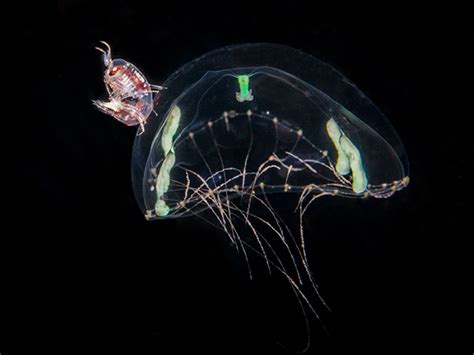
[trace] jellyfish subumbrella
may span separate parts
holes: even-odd
[[[386,118],[364,94],[337,70],[312,56],[287,46],[272,44],[244,44],[217,49],[179,68],[162,85],[167,88],[155,96],[154,111],[148,119],[144,133],[137,136],[134,145],[132,168],[134,192],[146,219],[162,219],[204,215],[225,232],[236,247],[244,251],[252,250],[263,256],[269,265],[281,271],[288,279],[298,295],[307,300],[299,285],[303,277],[311,278],[304,250],[303,229],[294,233],[294,242],[289,241],[283,218],[269,200],[271,194],[296,194],[295,215],[300,219],[310,205],[323,196],[362,198],[386,198],[408,185],[408,162],[401,140]],[[274,250],[278,242],[292,259],[291,265],[285,265]],[[249,243],[249,234],[255,243]]]

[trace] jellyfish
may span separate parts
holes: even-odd
[[[144,216],[149,220],[194,217],[204,218],[223,230],[233,244],[246,258],[250,251],[262,256],[270,269],[276,269],[286,278],[300,300],[317,315],[307,294],[301,286],[306,278],[319,297],[306,256],[302,222],[304,213],[319,197],[328,196],[351,198],[387,198],[408,185],[408,162],[402,142],[385,116],[358,88],[333,67],[310,55],[283,45],[260,43],[230,46],[212,51],[186,64],[173,73],[162,85],[167,88],[155,95],[153,111],[148,118],[144,132],[136,137],[133,148],[132,173],[134,193]],[[294,210],[300,226],[298,231],[291,231],[269,197],[275,193],[296,196]],[[290,263],[285,263],[282,253],[288,255]]]

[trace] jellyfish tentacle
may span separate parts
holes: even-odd
[[[233,224],[231,216],[226,215],[228,214],[223,213],[224,209],[220,208],[221,215],[214,211],[213,206],[207,200],[207,198],[214,198],[208,194],[203,197],[201,193],[197,191],[197,194],[208,207],[212,212],[224,229],[225,232],[230,239],[234,242],[232,239],[231,234],[228,230],[227,223],[229,224],[234,231],[233,233],[237,231]],[[245,259],[248,266],[249,276],[251,279],[253,278],[247,253],[242,243],[242,239],[237,232],[236,238],[237,242],[241,244],[241,248],[244,254]],[[205,185],[210,189],[209,185],[203,177],[189,169],[189,173],[193,174]],[[216,205],[218,204],[216,200],[212,200]]]
[[[217,142],[217,140],[214,134],[213,126],[210,122],[209,120],[208,125],[214,145],[216,151],[218,156],[218,159],[220,163],[223,174],[224,179],[224,183],[227,184],[227,176],[223,158],[221,153],[220,148]],[[230,214],[229,198],[228,191],[229,190],[225,189],[225,197],[227,212]],[[234,231],[233,229],[233,233],[235,233]],[[233,236],[234,238],[235,240],[235,236]]]
[[[279,170],[280,168],[279,166],[275,165],[266,166],[269,161],[272,159],[268,158],[258,167],[258,168],[251,185],[251,192],[255,191],[255,189],[256,183],[261,176],[267,171],[273,168],[275,168]],[[253,193],[252,193],[249,198],[249,202],[247,208],[247,214],[250,210],[251,201],[253,197]]]
[[[252,120],[251,121],[252,116],[252,112],[249,110],[247,113],[248,121],[248,125],[250,134],[249,143],[242,171],[243,171],[242,182],[242,189],[246,188],[245,187],[245,180],[247,168],[248,161],[253,145],[253,139],[254,139],[253,135]]]

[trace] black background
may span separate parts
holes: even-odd
[[[462,232],[460,211],[469,211],[467,173],[472,167],[472,140],[462,138],[472,110],[459,115],[442,107],[469,107],[468,102],[448,98],[449,93],[462,94],[461,85],[445,84],[445,79],[472,83],[471,71],[458,75],[472,48],[472,31],[448,24],[449,12],[438,18],[427,9],[415,15],[413,9],[371,8],[360,15],[343,6],[329,10],[316,3],[310,6],[297,2],[281,3],[221,2],[217,5],[199,3],[146,3],[119,1],[99,3],[78,0],[26,6],[21,45],[15,55],[21,69],[14,72],[27,89],[25,98],[17,107],[21,117],[4,118],[14,139],[6,141],[4,166],[12,167],[4,193],[8,202],[7,225],[1,239],[1,291],[2,295],[0,349],[1,354],[33,353],[170,354],[292,354],[305,343],[304,324],[296,302],[283,279],[267,275],[261,261],[255,259],[256,279],[249,281],[245,263],[220,232],[193,220],[146,222],[134,199],[130,181],[130,161],[135,131],[94,110],[90,100],[104,96],[100,56],[93,48],[101,39],[110,42],[115,54],[137,64],[155,84],[188,61],[220,46],[248,42],[274,42],[289,45],[310,53],[338,68],[378,105],[395,127],[406,147],[411,166],[409,187],[386,200],[325,199],[315,204],[305,219],[308,253],[321,292],[332,312],[318,304],[322,322],[310,317],[312,342],[309,354],[427,354],[442,349],[445,354],[458,353],[456,348],[474,349],[468,335],[473,320],[464,286],[473,282],[464,276],[469,256],[462,256],[463,243],[472,233]],[[457,25],[464,24],[460,17],[453,16]],[[470,328],[462,322],[471,319]]]

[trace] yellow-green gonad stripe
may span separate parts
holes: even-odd
[[[344,151],[349,158],[352,175],[352,187],[353,191],[357,193],[361,193],[365,191],[367,187],[367,178],[363,166],[362,161],[359,150],[355,146],[347,137],[348,136],[343,135],[340,140],[341,146]]]
[[[327,131],[338,152],[338,160],[336,165],[336,169],[339,174],[344,175],[349,172],[349,167],[352,174],[352,188],[355,193],[361,193],[365,191],[368,183],[359,150],[356,147],[338,126],[334,119],[330,119],[327,123]],[[345,171],[345,174],[341,173]]]
[[[343,175],[347,175],[350,171],[350,164],[349,159],[342,148],[340,143],[340,139],[342,135],[342,132],[337,124],[334,119],[331,118],[327,123],[326,126],[328,134],[337,150],[338,156],[336,166],[336,170],[338,174]]]
[[[166,204],[161,198],[168,190],[170,185],[170,172],[175,163],[175,153],[170,152],[165,158],[160,168],[156,183],[156,187],[157,201],[155,205],[155,212],[157,216],[164,216],[168,214],[170,209]]]
[[[175,106],[170,112],[165,122],[165,125],[162,132],[161,145],[165,157],[162,163],[157,177],[155,186],[156,194],[155,212],[157,216],[164,216],[168,215],[170,208],[162,198],[169,188],[170,184],[170,173],[175,163],[176,158],[174,153],[173,140],[180,122],[181,112],[179,107]]]
[[[173,150],[173,138],[179,125],[180,120],[181,112],[178,106],[175,106],[171,111],[166,121],[162,134],[161,144],[164,152],[165,157],[169,151]]]

